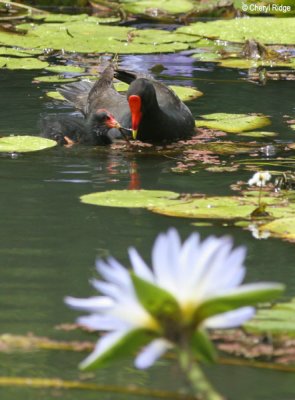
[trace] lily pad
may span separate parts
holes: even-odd
[[[26,34],[14,34],[4,31],[0,31],[0,42],[7,46],[18,46],[24,48],[50,49],[84,53],[115,53],[120,54],[137,53],[141,54],[163,52],[172,52],[180,50],[184,50],[188,48],[188,41],[192,41],[195,39],[188,35],[179,35],[172,32],[157,30],[147,33],[143,30],[137,30],[132,27],[112,26],[102,25],[96,22],[96,17],[82,21],[72,21],[61,23],[28,24],[24,27],[27,29]],[[20,30],[25,26],[19,25]]]
[[[5,152],[9,153],[20,152],[20,153],[37,151],[53,147],[57,145],[56,141],[44,138],[32,136],[9,136],[5,137],[0,137],[0,152]]]
[[[178,33],[183,33],[222,40],[242,43],[251,39],[268,44],[289,44],[293,45],[295,41],[295,22],[294,18],[284,18],[282,21],[280,18],[270,17],[254,17],[250,18],[238,18],[227,20],[220,20],[208,22],[198,22],[185,27],[182,27],[177,30]]]
[[[144,208],[156,206],[160,206],[164,204],[171,199],[176,199],[179,195],[174,192],[165,191],[147,190],[112,190],[114,191],[99,192],[93,193],[86,195],[81,196],[80,199],[82,203],[103,206],[116,207],[139,208]]]
[[[48,66],[49,64],[36,58],[30,58],[22,57],[24,58],[8,57],[0,57],[0,68],[6,68],[11,70],[20,69],[24,69],[28,70],[33,69],[43,69],[43,68]]]
[[[46,96],[55,100],[57,100],[66,101],[66,100],[62,94],[61,94],[57,91],[48,91],[50,92],[46,92]]]
[[[203,92],[202,92],[191,87],[187,87],[171,85],[169,87],[177,94],[182,101],[187,101],[195,99],[203,95]]]
[[[10,47],[0,47],[0,55],[10,56],[19,57],[28,57],[32,55],[32,54],[37,55],[44,53],[40,51],[31,50],[27,50],[17,49]]]
[[[49,66],[45,68],[45,70],[56,73],[64,73],[62,72],[71,73],[83,73],[85,72],[85,68],[80,67],[71,65],[57,65],[55,66]]]
[[[76,77],[66,78],[62,75],[46,75],[42,76],[39,76],[34,78],[34,82],[38,82],[53,83],[67,83],[77,81],[79,78]]]
[[[103,24],[118,22],[120,21],[120,17],[104,17],[106,18],[98,17],[92,17],[85,14],[70,15],[64,14],[54,14],[56,13],[49,14],[49,13],[45,15],[36,15],[32,16],[33,21],[34,20],[41,20],[45,22],[76,22],[74,21],[93,22]]]
[[[190,218],[215,219],[231,220],[234,219],[251,219],[251,214],[257,206],[257,198],[221,196],[219,197],[210,196],[198,199],[192,199],[189,201],[172,200],[163,207],[154,207],[150,208],[151,211],[165,215],[177,217]],[[267,209],[272,218],[281,218],[287,215],[294,215],[295,210],[282,204],[280,205],[276,204],[276,200],[265,196],[261,201],[268,204]]]
[[[156,16],[162,13],[173,14],[177,14],[186,13],[190,11],[195,7],[192,1],[186,0],[161,0],[160,2],[157,0],[147,0],[135,1],[131,2],[128,0],[126,1],[122,0],[123,6],[125,11],[135,14],[148,14],[152,16]]]
[[[219,59],[218,64],[224,67],[231,68],[245,69],[256,68],[263,66],[264,67],[268,67],[281,66],[292,67],[295,65],[293,60],[289,61],[285,61],[277,59],[262,60],[248,59],[231,58],[227,58],[227,59],[220,60]]]
[[[255,138],[272,137],[278,136],[278,133],[274,132],[264,131],[249,131],[247,132],[243,132],[238,134],[238,136],[248,137]]]
[[[253,333],[277,335],[286,335],[290,336],[295,337],[295,299],[293,299],[287,303],[280,303],[276,305],[270,309],[260,309],[252,320],[248,322],[244,325],[244,329],[249,332]]]
[[[154,212],[170,216],[188,218],[219,219],[250,219],[251,214],[257,206],[257,197],[253,196],[241,197],[219,196],[195,196],[188,195],[182,197],[174,192],[143,190],[113,190],[115,191],[97,192],[79,197],[83,203],[102,206],[117,207],[140,208],[146,208]],[[295,213],[295,206],[290,205],[284,200],[270,196],[261,198],[262,203],[267,204],[267,210],[272,218],[293,217]]]
[[[295,216],[294,216],[290,218],[283,218],[276,220],[270,222],[262,226],[261,225],[261,230],[270,232],[272,235],[290,241],[295,242]]]
[[[260,115],[238,114],[215,113],[213,114],[202,115],[203,120],[197,120],[197,127],[204,127],[212,129],[215,129],[231,133],[237,133],[245,131],[251,131],[255,129],[261,128],[265,126],[270,125],[270,120],[266,116]]]

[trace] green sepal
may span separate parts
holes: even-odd
[[[128,357],[137,351],[143,346],[151,339],[151,335],[148,334],[146,330],[142,329],[134,329],[136,330],[129,331],[119,340],[111,347],[95,359],[91,361],[87,361],[91,355],[80,363],[79,367],[81,370],[88,371],[97,369],[105,366],[112,362],[117,361],[120,359]]]
[[[179,321],[181,315],[181,311],[179,306],[176,300],[169,292],[164,289],[157,286],[140,278],[132,272],[130,273],[136,292],[137,296],[140,302],[147,311],[161,323],[162,321],[167,328],[167,324]]]
[[[260,302],[266,302],[272,300],[282,294],[285,288],[284,284],[274,283],[268,284],[253,284],[245,285],[234,293],[217,296],[202,303],[195,313],[194,318],[197,327],[200,323],[204,320],[215,315],[234,310],[241,307],[255,305]]]
[[[212,363],[216,362],[217,354],[215,350],[215,348],[213,344],[205,330],[201,329],[197,329],[194,333],[191,344],[192,349],[198,360],[199,360],[206,363]]]

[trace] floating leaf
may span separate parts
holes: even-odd
[[[12,70],[19,69],[43,69],[43,68],[48,66],[49,64],[36,58],[30,58],[22,57],[24,58],[8,57],[0,57],[0,67],[5,68]]]
[[[178,86],[174,85],[173,85],[168,86],[177,94],[182,101],[187,101],[195,99],[203,95],[203,93],[202,92],[191,87]]]
[[[142,208],[165,204],[169,199],[177,198],[179,195],[175,192],[151,190],[112,190],[114,191],[98,192],[81,196],[80,199],[83,203],[95,205],[115,207]]]
[[[52,65],[54,66],[49,66],[45,68],[45,70],[56,73],[61,73],[65,72],[70,73],[83,73],[85,72],[85,68],[80,67],[71,65]]]
[[[6,47],[0,47],[0,55],[10,56],[19,57],[28,57],[34,54],[38,55],[44,53],[37,50],[27,50],[29,49],[24,50]]]
[[[72,78],[66,78],[61,75],[45,75],[43,76],[39,76],[34,78],[34,82],[59,83],[64,83],[73,82],[79,80],[79,78],[75,78],[71,77]]]
[[[188,0],[161,0],[161,3],[157,0],[148,0],[134,1],[130,1],[122,0],[123,8],[128,12],[135,14],[147,14],[156,16],[160,15],[164,13],[171,14],[175,14],[186,13],[192,10],[194,6],[192,2]]]
[[[56,146],[56,142],[52,140],[44,138],[32,136],[9,136],[0,138],[0,152],[10,152],[8,153],[17,152],[30,152],[37,151]]]
[[[66,101],[66,100],[62,94],[56,91],[48,91],[50,92],[46,92],[46,96],[51,98],[55,100],[57,100]]]
[[[184,33],[193,35],[197,35],[202,37],[217,38],[221,40],[244,43],[247,40],[253,39],[266,44],[289,44],[293,45],[295,41],[295,22],[294,18],[286,18],[282,19],[273,17],[254,17],[250,18],[239,18],[206,22],[198,22],[185,27],[182,27],[177,30],[178,33]]]
[[[202,198],[195,198],[187,199],[187,201],[175,200],[166,201],[166,205],[160,206],[155,206],[148,208],[152,211],[161,214],[169,216],[188,218],[222,219],[226,220],[237,219],[250,219],[251,213],[257,206],[257,197],[250,198],[250,197],[221,196],[219,197],[209,196]],[[295,212],[295,207],[285,203],[281,200],[269,197],[264,197],[260,200],[268,204],[267,210],[271,215],[272,218],[282,218],[288,216],[293,216]]]
[[[252,212],[257,206],[257,202],[258,196],[236,197],[232,196],[220,196],[196,197],[188,195],[181,197],[177,193],[173,192],[146,190],[112,190],[114,191],[98,192],[79,197],[83,203],[102,206],[137,208],[146,208],[154,212],[175,217],[192,218],[221,219],[249,219]],[[261,198],[261,202],[267,204],[267,210],[273,218],[293,217],[295,210],[295,205],[289,203],[284,199],[269,196]]]
[[[228,58],[223,60],[218,61],[218,64],[224,67],[231,68],[246,69],[255,68],[262,67],[260,66],[266,67],[283,66],[288,67],[288,66],[292,67],[295,65],[294,62],[290,61],[285,61],[278,59],[263,60],[247,59],[232,58]]]
[[[213,114],[202,115],[203,120],[198,120],[196,123],[198,127],[204,127],[223,131],[233,133],[237,133],[250,130],[261,128],[270,124],[270,120],[266,116],[260,115],[237,114],[215,113]]]
[[[82,21],[73,21],[62,23],[29,24],[25,26],[19,25],[20,29],[27,29],[26,34],[14,34],[4,31],[0,31],[0,42],[8,46],[15,46],[27,48],[50,49],[84,53],[113,53],[124,54],[137,53],[142,54],[162,52],[171,52],[188,49],[188,41],[194,41],[195,39],[188,35],[179,35],[174,33],[161,30],[152,30],[148,33],[144,30],[137,30],[132,27],[113,26],[101,25],[96,22],[96,17]]]
[[[295,302],[293,298],[290,303],[279,303],[270,309],[260,309],[252,320],[247,322],[244,327],[247,331],[253,333],[277,335],[286,335],[290,336],[295,337]]]
[[[273,137],[278,136],[278,133],[274,132],[264,131],[250,131],[246,132],[243,132],[238,134],[238,136],[249,137],[254,138],[269,137]]]
[[[291,217],[278,219],[270,222],[262,226],[261,225],[261,230],[270,232],[273,235],[290,241],[295,242],[295,216]]]
[[[54,23],[61,22],[59,23],[66,22],[80,22],[82,21],[86,23],[89,22],[93,22],[101,24],[105,24],[109,23],[118,22],[120,21],[120,18],[113,16],[115,17],[104,17],[106,18],[98,17],[92,17],[85,14],[70,15],[64,14],[54,14],[56,13],[49,14],[49,13],[45,15],[36,15],[32,16],[33,21],[34,20],[41,20],[45,22],[56,22]]]

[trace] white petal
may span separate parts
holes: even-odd
[[[110,349],[125,336],[131,331],[128,330],[119,330],[121,331],[116,331],[105,335],[98,341],[93,352],[84,360],[82,362],[80,365],[81,369],[85,368]]]
[[[178,259],[179,253],[179,246],[180,240],[176,230],[170,230],[167,235],[163,234],[160,234],[155,241],[152,251],[152,262],[156,283],[161,287],[174,294],[177,292]]]
[[[113,298],[116,299],[120,296],[121,292],[118,286],[115,285],[107,282],[94,279],[93,279],[90,281],[93,287],[100,292],[105,295]]]
[[[219,329],[234,328],[242,325],[246,321],[250,319],[254,316],[255,312],[255,308],[251,307],[241,307],[241,308],[214,316],[205,320],[204,325],[206,328],[215,329]]]
[[[92,315],[79,317],[76,322],[81,325],[86,327],[91,330],[96,330],[107,331],[118,330],[126,328],[126,324],[125,324],[109,315],[105,315],[91,314]]]
[[[267,282],[257,282],[259,283],[245,284],[243,285],[238,287],[231,290],[225,291],[227,292],[223,294],[226,296],[234,295],[238,294],[249,293],[258,291],[271,290],[281,290],[283,289],[283,285],[279,283]]]
[[[171,343],[165,339],[155,339],[141,351],[135,360],[135,364],[136,368],[141,369],[145,369],[151,367],[169,348],[173,347]]]
[[[107,263],[101,260],[97,260],[96,263],[96,267],[98,271],[104,278],[106,280],[117,285],[127,287],[131,285],[131,280],[127,269],[116,260],[113,258],[109,258]]]
[[[129,255],[130,260],[134,271],[136,275],[138,275],[140,278],[152,283],[154,280],[153,275],[150,269],[144,261],[140,255],[135,248],[132,247],[128,249]]]
[[[67,297],[64,298],[65,303],[71,307],[75,309],[90,312],[98,312],[102,311],[107,310],[113,307],[114,303],[113,300],[108,297],[102,296],[92,297],[84,299],[67,296]]]

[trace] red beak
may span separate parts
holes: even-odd
[[[132,95],[128,97],[129,106],[131,111],[132,123],[132,135],[134,140],[136,139],[137,135],[138,128],[142,117],[141,106],[142,100],[141,102],[141,97],[137,95]]]
[[[109,118],[105,121],[106,125],[110,128],[117,128],[117,129],[121,128],[121,126],[117,120],[115,119],[113,115],[109,114]]]

